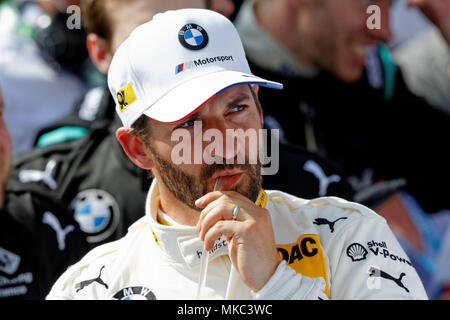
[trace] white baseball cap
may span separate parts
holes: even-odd
[[[282,84],[269,81],[253,75],[250,70],[238,32],[230,21],[219,13],[204,9],[184,9],[168,11],[155,15],[152,20],[136,28],[118,49],[113,58],[108,74],[108,85],[116,104],[116,110],[124,126],[130,126],[143,114],[158,121],[167,123],[176,122],[188,117],[221,91],[238,84],[256,84],[271,88],[282,89]]]

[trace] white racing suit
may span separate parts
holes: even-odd
[[[260,291],[254,292],[247,287],[232,266],[228,253],[227,242],[221,238],[216,241],[214,249],[209,252],[209,261],[205,286],[201,288],[201,299],[419,299],[428,299],[423,286],[415,270],[384,219],[366,207],[334,197],[329,197],[312,200],[303,200],[279,191],[261,191],[257,204],[267,207],[271,215],[277,249],[282,260],[272,277]],[[191,300],[196,298],[200,274],[200,264],[203,246],[195,227],[165,224],[158,221],[159,201],[159,190],[155,179],[147,195],[146,215],[131,226],[127,235],[120,240],[100,246],[92,250],[80,261],[69,268],[55,283],[46,299],[178,299]]]

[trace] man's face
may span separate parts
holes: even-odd
[[[319,0],[315,6],[311,6],[307,14],[306,21],[301,22],[307,33],[307,40],[310,44],[309,53],[311,59],[316,66],[332,73],[343,81],[350,82],[357,81],[361,76],[363,72],[366,60],[366,56],[369,49],[379,41],[387,41],[386,35],[390,34],[389,23],[389,8],[392,0],[383,0],[373,1],[368,4],[361,0]],[[370,15],[366,13],[367,7],[372,4],[378,5],[381,10],[381,21],[382,29],[374,31],[367,28],[367,21]]]
[[[261,114],[257,107],[249,87],[245,84],[229,88],[204,105],[197,113],[185,120],[172,124],[163,124],[152,119],[148,119],[151,129],[151,137],[146,143],[146,151],[153,161],[155,166],[153,172],[156,178],[181,202],[193,209],[199,210],[194,203],[197,199],[214,190],[216,179],[220,176],[221,190],[231,190],[239,192],[252,200],[256,200],[262,183],[260,162],[253,164],[247,159],[251,158],[250,143],[244,144],[236,143],[232,145],[227,145],[226,140],[227,129],[258,130],[262,128]],[[193,153],[190,162],[177,165],[173,164],[177,155],[172,152],[176,146],[180,144],[179,140],[172,141],[171,137],[178,134],[182,130],[187,130],[191,138],[184,146],[190,146],[190,151],[200,147],[202,156],[209,144],[204,142],[199,147],[199,134],[203,135],[208,129],[214,129],[223,136],[223,148],[215,149],[210,155],[216,159],[222,159],[223,164],[207,164],[203,161],[199,164],[195,164]],[[237,161],[238,153],[245,154],[245,165]],[[202,132],[196,132],[194,123],[200,121],[202,126]],[[227,164],[226,159],[233,159],[233,164]]]
[[[4,188],[8,179],[10,171],[11,163],[11,156],[12,148],[11,139],[5,122],[3,117],[4,111],[4,105],[2,95],[0,91],[0,185]],[[1,190],[2,193],[5,190]]]

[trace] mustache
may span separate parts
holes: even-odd
[[[251,172],[254,171],[254,167],[260,168],[260,164],[259,160],[258,163],[253,165],[248,163],[236,163],[237,155],[232,162],[228,159],[229,164],[225,159],[220,159],[221,161],[216,161],[212,164],[204,165],[201,174],[201,181],[205,181],[209,179],[218,171],[237,169],[247,172]]]

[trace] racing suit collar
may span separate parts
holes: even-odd
[[[204,244],[200,239],[199,234],[196,227],[191,226],[179,225],[175,226],[171,225],[164,225],[158,222],[157,215],[160,203],[160,195],[156,177],[152,183],[147,196],[146,205],[146,215],[148,220],[156,242],[169,260],[184,267],[195,268],[199,267]],[[221,237],[216,242],[213,249],[209,253],[209,260],[211,261],[217,258],[228,254],[228,246],[226,240]]]

